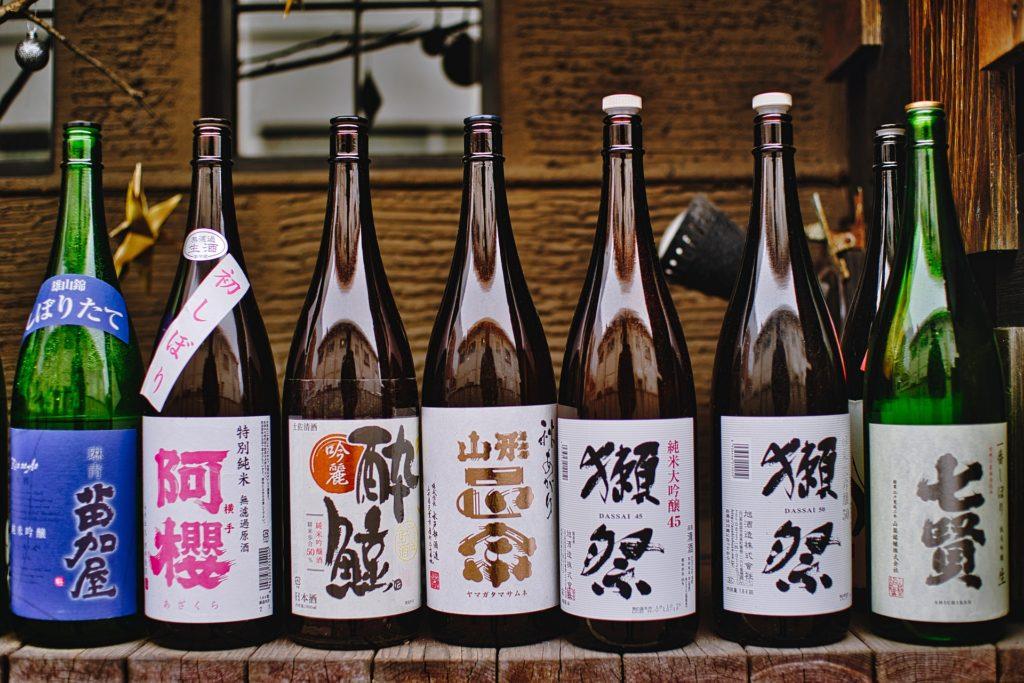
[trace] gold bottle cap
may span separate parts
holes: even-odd
[[[943,109],[943,106],[941,102],[932,100],[926,100],[924,101],[915,101],[905,106],[905,111],[909,112],[914,110],[923,109],[935,109],[933,108]]]

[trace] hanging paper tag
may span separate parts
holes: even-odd
[[[250,288],[250,284],[241,268],[232,255],[227,254],[203,280],[186,302],[179,313],[167,328],[156,349],[143,384],[142,394],[157,410],[161,410],[172,387],[190,359],[223,318],[234,308]]]
[[[51,277],[42,283],[24,332],[23,338],[39,329],[50,326],[75,325],[93,328],[113,335],[125,343],[129,343],[129,326],[127,310],[123,297],[115,287],[95,277],[79,274],[65,274]]]

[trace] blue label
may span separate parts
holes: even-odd
[[[89,327],[109,333],[125,343],[129,343],[129,324],[126,304],[120,292],[113,286],[97,278],[79,274],[66,274],[48,278],[41,286],[24,332],[23,338],[38,329],[51,326],[74,325]]]
[[[12,612],[31,619],[72,621],[110,618],[134,614],[137,610],[138,564],[137,430],[41,430],[12,428],[10,447],[10,580]]]

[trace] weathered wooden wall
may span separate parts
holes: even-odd
[[[521,257],[557,365],[586,266],[599,199],[601,119],[600,97],[615,91],[636,92],[644,96],[649,199],[658,232],[698,192],[706,192],[740,224],[745,224],[750,194],[751,95],[770,88],[792,91],[802,197],[809,217],[811,191],[821,191],[832,216],[845,215],[845,125],[840,87],[822,80],[819,4],[802,0],[591,0],[503,0],[500,5],[500,101],[505,123],[511,212]],[[137,107],[93,69],[58,47],[56,121],[89,117],[104,125],[108,221],[114,226],[123,214],[124,189],[134,162],[143,161],[150,200],[188,191],[191,121],[200,114],[200,3],[189,0],[61,0],[56,21],[91,50],[133,77],[134,84],[146,91],[150,112]],[[325,199],[326,168],[321,165],[300,171],[236,173],[238,214],[252,280],[282,369],[295,318],[314,262]],[[458,220],[460,169],[373,171],[375,216],[384,258],[418,362],[422,357],[447,272]],[[4,366],[10,376],[15,365],[22,323],[41,280],[52,234],[59,180],[56,170],[48,176],[4,179],[0,184],[0,336]],[[147,357],[173,272],[184,227],[184,204],[170,219],[156,253],[154,290],[148,293],[137,273],[123,279],[129,306]],[[697,391],[705,405],[724,302],[681,290],[675,292],[696,370]]]

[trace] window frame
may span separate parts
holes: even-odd
[[[56,120],[57,80],[57,74],[56,61],[57,57],[56,42],[51,35],[49,62],[48,66],[51,85],[51,92],[49,112],[50,124],[50,145],[45,159],[26,160],[22,159],[14,160],[0,160],[0,177],[34,176],[34,177],[50,175],[53,171],[56,157],[56,148],[62,142],[59,133],[61,129]],[[55,9],[33,10],[38,17],[51,21],[54,17]],[[5,91],[11,84],[0,84]]]
[[[238,59],[237,50],[239,10],[237,0],[211,0],[202,2],[201,29],[201,99],[202,115],[224,117],[237,122],[238,100]],[[500,114],[498,44],[498,0],[473,0],[472,5],[480,7],[482,62],[481,85],[482,113]],[[374,156],[374,167],[406,169],[456,167],[461,158],[450,154],[402,154]],[[235,167],[245,171],[279,171],[303,169],[323,161],[323,156],[245,157],[236,154]],[[385,4],[392,9],[431,9],[435,5],[429,0],[415,0],[381,3],[370,0],[348,0],[348,1],[316,3],[325,10],[351,11],[361,6],[363,11],[388,11],[373,5]],[[324,112],[324,135],[326,140],[328,118],[347,112]],[[293,11],[303,11],[301,7]]]

